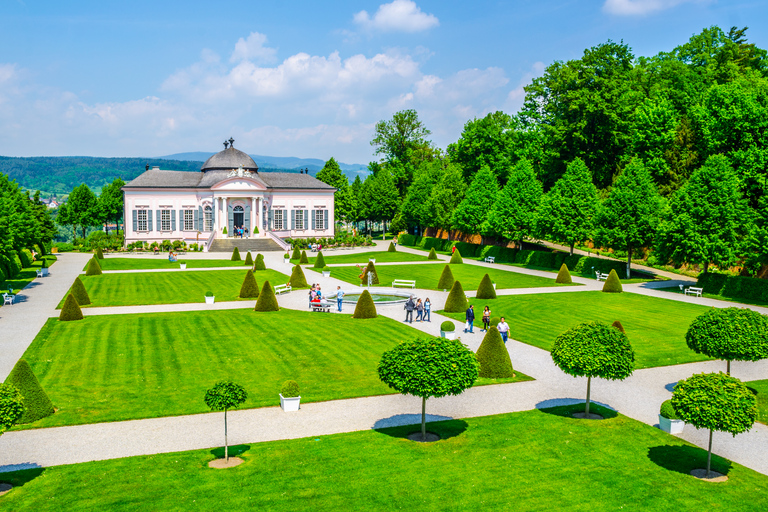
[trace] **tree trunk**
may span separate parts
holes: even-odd
[[[709,263],[707,260],[704,264],[704,273],[707,273],[708,271]]]
[[[729,360],[727,360],[727,375],[729,375],[730,377],[731,371],[730,372],[731,361]]]
[[[628,247],[627,265],[626,268],[626,278],[630,280],[631,268],[632,247]]]
[[[713,431],[714,430],[710,429],[709,442],[708,450],[706,478],[710,478],[711,464],[712,442],[713,435]]]
[[[585,412],[585,416],[588,420],[589,416],[590,402],[591,380],[591,377],[588,377],[587,393],[586,400]]]
[[[426,398],[422,396],[422,423],[421,427],[422,441],[426,441],[425,417],[425,412]]]
[[[521,237],[518,241],[520,251],[521,249],[522,251],[523,244],[522,246],[523,242],[523,240]]]
[[[570,244],[570,256],[573,256],[574,252],[575,241]]]
[[[225,407],[224,412],[225,433],[225,462],[228,462],[228,451],[227,430],[227,410]]]

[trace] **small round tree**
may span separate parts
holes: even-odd
[[[50,399],[47,394],[43,389],[28,363],[24,359],[20,359],[13,368],[5,382],[17,388],[24,398],[25,411],[18,421],[25,424],[33,422],[48,416],[54,413],[54,407]]]
[[[257,300],[254,311],[264,312],[275,311],[279,311],[279,305],[273,289],[269,282],[270,281],[265,281]]]
[[[300,264],[308,264],[309,262],[306,252],[307,251],[302,251],[300,257],[299,265]]]
[[[434,247],[430,249],[427,259],[430,260],[438,260],[438,257]]]
[[[301,253],[298,247],[296,245],[294,248],[290,259],[293,260],[300,260],[301,256]]]
[[[572,284],[572,278],[567,266],[564,262],[561,266],[557,276],[555,282],[559,284]]]
[[[89,261],[88,265],[86,269],[86,276],[102,275],[102,270],[100,265],[95,257],[92,257]]]
[[[81,320],[84,318],[81,309],[72,293],[69,293],[60,312],[59,321],[72,321]]]
[[[490,277],[489,278],[489,274],[486,273],[482,279],[478,287],[476,294],[476,299],[494,299],[497,297],[496,292]]]
[[[438,289],[449,290],[454,286],[455,280],[449,265],[445,265],[438,282]]]
[[[239,295],[240,298],[257,298],[259,295],[259,289],[255,278],[252,271],[248,270],[245,275],[244,280],[241,287]]]
[[[479,364],[479,376],[487,378],[503,378],[514,377],[514,372],[509,353],[503,341],[499,332],[495,326],[491,326],[486,333],[480,346],[477,351],[477,357]]]
[[[421,397],[422,403],[421,439],[426,442],[426,400],[431,397],[440,397],[448,395],[458,395],[474,384],[478,376],[479,365],[475,356],[461,341],[442,338],[429,337],[403,342],[383,354],[378,366],[378,374],[381,381],[401,393]]]
[[[368,290],[364,290],[357,302],[352,318],[360,319],[377,318],[377,311],[371,295]]]
[[[300,265],[298,264],[293,267],[292,273],[290,279],[290,284],[292,288],[306,288],[308,285],[305,275]]]
[[[101,247],[99,245],[94,252],[95,257],[100,260],[104,259],[103,251]]]
[[[248,251],[246,255],[245,261],[244,264],[246,266],[253,266],[253,260],[250,251]]]
[[[231,261],[241,261],[241,258],[238,247],[234,247],[233,252],[231,257]]]
[[[324,258],[322,251],[319,251],[315,262],[313,266],[313,268],[318,269],[322,269],[326,266]]]
[[[213,387],[206,391],[204,399],[207,406],[213,411],[224,411],[225,449],[225,461],[228,462],[227,421],[227,413],[228,409],[236,408],[247,400],[247,394],[243,387],[232,382],[218,382]]]
[[[731,360],[748,361],[756,361],[761,359],[768,358],[768,317],[750,309],[742,308],[727,308],[721,309],[713,308],[694,319],[690,325],[686,334],[687,346],[697,353],[701,353],[714,358],[727,360],[727,373],[730,374],[730,364]]]
[[[681,380],[675,386],[672,397],[672,406],[681,419],[699,429],[706,429],[710,430],[706,474],[705,478],[711,478],[711,457],[713,430],[731,433],[733,436],[750,430],[757,418],[757,399],[754,393],[740,380],[720,372],[707,374],[696,374],[687,379]]]
[[[264,256],[260,253],[258,253],[256,257],[253,270],[257,271],[260,270],[266,270],[266,266],[264,262]]]
[[[449,263],[452,264],[463,264],[463,259],[458,248],[456,248],[452,255],[451,259]]]
[[[634,367],[634,353],[626,335],[614,328],[600,322],[587,322],[575,326],[559,336],[555,341],[551,352],[551,356],[555,364],[564,372],[575,377],[588,377],[585,417],[589,418],[591,378],[596,377],[613,380],[623,380],[632,374]]]
[[[619,278],[615,270],[611,269],[610,273],[603,286],[602,291],[608,293],[623,293],[623,288]]]
[[[22,394],[16,387],[9,383],[0,383],[0,435],[15,424],[22,416],[25,410],[24,399]]]
[[[372,279],[371,284],[374,285],[380,284],[378,276],[375,266],[375,264],[370,260],[361,276],[361,284],[367,287],[368,283],[368,274],[371,273],[372,275]]]
[[[390,242],[388,249],[388,252],[396,252],[396,249],[393,242]]]
[[[77,276],[71,288],[70,292],[74,297],[80,306],[87,305],[91,304],[91,301],[83,283],[79,276]]]
[[[468,306],[468,302],[462,286],[459,281],[455,281],[446,301],[444,308],[445,312],[464,312]]]

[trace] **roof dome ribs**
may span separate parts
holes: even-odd
[[[240,168],[258,173],[258,166],[250,156],[245,153],[234,148],[234,139],[230,138],[229,140],[224,142],[225,149],[222,151],[212,156],[205,162],[201,168],[202,173],[212,170],[231,170]]]

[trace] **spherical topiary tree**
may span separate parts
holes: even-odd
[[[567,266],[564,262],[560,268],[555,282],[559,284],[572,284],[572,278]]]
[[[482,279],[478,287],[476,294],[476,299],[494,299],[497,297],[495,289],[491,280],[487,272]]]
[[[454,332],[455,330],[455,325],[452,321],[448,320],[442,322],[440,326],[440,330],[444,332]]]
[[[281,390],[281,395],[285,398],[294,398],[300,396],[300,391],[299,386],[297,382],[293,380],[289,380],[283,383]]]
[[[750,309],[742,308],[713,308],[694,319],[690,325],[686,334],[686,340],[688,347],[695,351],[717,359],[727,360],[727,373],[730,374],[730,364],[731,360],[752,361],[768,358],[768,317]]]
[[[551,351],[551,356],[555,364],[564,372],[575,377],[584,376],[588,378],[585,417],[589,418],[591,378],[596,377],[613,380],[622,380],[631,375],[634,368],[634,353],[626,335],[614,328],[600,322],[585,322],[574,327],[557,337]]]
[[[290,284],[292,288],[304,288],[308,286],[305,275],[300,265],[298,264],[293,267],[292,273],[290,279]]]
[[[361,277],[361,284],[367,287],[368,283],[368,274],[371,273],[372,275],[372,279],[371,284],[374,285],[380,284],[378,276],[375,265],[372,261],[369,261]]]
[[[266,266],[264,262],[264,256],[260,253],[258,253],[255,260],[254,266],[253,270],[266,270]]]
[[[454,286],[455,280],[449,265],[445,265],[438,282],[438,289],[449,290]]]
[[[253,266],[253,260],[250,251],[248,251],[246,255],[245,261],[244,264],[246,266]]]
[[[603,286],[602,291],[608,293],[623,293],[623,288],[619,278],[615,270],[611,269],[610,273]]]
[[[6,379],[6,383],[10,384],[19,390],[24,399],[25,411],[18,421],[21,423],[31,423],[48,416],[54,413],[54,407],[50,399],[39,383],[30,366],[24,359],[20,359],[16,364]]]
[[[265,281],[257,300],[254,311],[264,312],[275,311],[279,311],[279,305],[273,289],[269,282],[270,281]]]
[[[9,383],[0,383],[0,435],[15,424],[22,416],[25,410],[24,399],[20,391],[14,386]]]
[[[449,263],[452,264],[463,264],[463,259],[458,248],[456,248],[452,255],[451,259]]]
[[[302,251],[300,257],[299,265],[300,264],[308,264],[309,262],[306,252],[307,251]]]
[[[231,382],[218,382],[211,388],[207,390],[204,399],[207,406],[213,411],[224,411],[225,449],[225,461],[228,462],[227,420],[227,410],[237,407],[246,401],[247,397],[247,393],[242,386]]]
[[[699,429],[706,429],[710,430],[706,474],[705,479],[711,476],[711,457],[713,430],[731,433],[733,436],[750,430],[758,416],[757,399],[754,393],[740,380],[720,372],[707,374],[696,374],[687,379],[680,380],[673,389],[672,406],[681,419]]]
[[[396,249],[393,242],[390,242],[388,249],[388,252],[396,252]]]
[[[433,337],[418,339],[401,343],[383,354],[378,366],[378,374],[381,381],[401,393],[422,397],[422,411],[421,434],[422,441],[426,441],[426,417],[425,408],[427,398],[459,394],[474,384],[478,376],[478,363],[474,353],[459,341]]]
[[[322,269],[326,266],[324,258],[322,251],[319,251],[315,262],[313,266],[313,268],[318,269]]]
[[[509,354],[498,330],[495,326],[491,326],[486,333],[481,344],[476,353],[479,364],[479,376],[489,378],[506,378],[514,376],[513,368]]]
[[[430,260],[438,260],[438,257],[434,247],[430,249],[427,259]]]
[[[79,276],[77,276],[70,290],[70,292],[74,297],[80,306],[87,305],[91,304],[91,301],[83,283]]]
[[[104,259],[103,251],[101,247],[99,246],[95,249],[94,253],[95,257],[100,260]]]
[[[248,270],[245,275],[244,280],[241,287],[239,295],[240,298],[257,298],[259,295],[259,289],[255,278],[252,271]]]
[[[301,256],[301,253],[298,247],[296,245],[294,248],[290,259],[293,260],[300,260]]]
[[[81,309],[72,293],[69,293],[60,312],[59,321],[68,321],[83,320],[83,315]]]
[[[377,311],[371,295],[368,290],[364,290],[357,302],[352,318],[360,319],[377,318]]]
[[[231,261],[240,261],[242,260],[240,255],[238,247],[234,247],[231,258]]]
[[[455,281],[447,298],[444,309],[447,312],[464,312],[468,306],[468,302],[460,281]]]
[[[86,269],[86,276],[102,275],[102,270],[100,265],[95,257],[92,257],[89,261],[88,265]]]

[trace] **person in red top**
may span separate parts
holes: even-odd
[[[455,253],[456,249],[456,246],[453,246],[452,249],[452,254]]]

